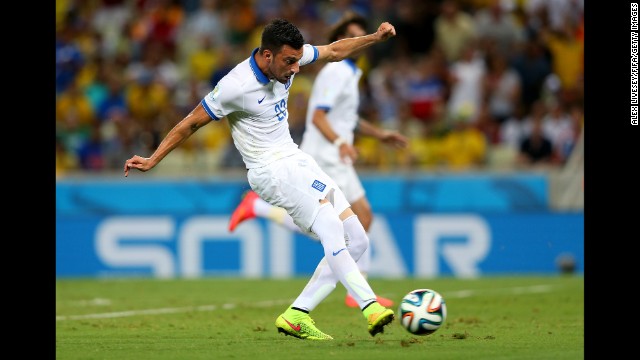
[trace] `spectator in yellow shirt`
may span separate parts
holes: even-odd
[[[445,165],[452,170],[467,170],[476,168],[484,164],[487,152],[487,141],[483,133],[465,119],[459,119],[454,120],[454,124],[450,131],[443,138],[440,144],[440,155],[443,160]]]

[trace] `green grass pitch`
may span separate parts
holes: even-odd
[[[482,277],[474,279],[448,278],[422,279],[369,279],[376,292],[395,301],[397,306],[404,294],[416,288],[431,288],[442,294],[447,305],[448,314],[444,325],[432,335],[415,336],[402,329],[398,317],[382,333],[372,338],[368,333],[366,321],[360,311],[344,305],[345,288],[339,283],[335,291],[311,313],[319,329],[335,337],[332,341],[321,342],[301,340],[278,333],[274,324],[276,318],[293,300],[305,285],[307,278],[283,279],[249,279],[215,278],[161,280],[157,279],[56,279],[56,359],[116,359],[173,359],[351,359],[439,359],[479,360],[484,359],[584,359],[584,276],[575,275]]]

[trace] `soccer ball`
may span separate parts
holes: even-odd
[[[417,289],[410,292],[404,296],[399,306],[399,313],[401,317],[401,324],[406,330],[412,334],[422,336],[431,334],[441,327],[446,320],[447,310],[444,298],[437,292],[431,289]]]

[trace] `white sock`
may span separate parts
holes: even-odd
[[[354,215],[344,220],[343,224],[345,229],[345,234],[350,234],[353,239],[348,242],[349,249],[353,257],[358,259],[356,262],[360,271],[366,280],[371,258],[371,253],[369,249],[369,239],[361,223],[357,220],[357,216]],[[362,248],[366,245],[366,248],[362,252]],[[361,256],[357,257],[360,252]],[[349,239],[349,235],[345,236]]]
[[[359,221],[357,215],[352,215],[343,221],[344,232],[348,238],[348,242],[349,250],[354,260],[359,261],[363,254],[367,249],[369,245],[369,239],[362,225]]]
[[[370,268],[371,258],[371,251],[369,246],[358,260],[357,264],[361,272],[365,278],[366,278]]]
[[[331,205],[328,203],[321,206],[312,228],[314,232],[320,239],[324,249],[325,255],[316,268],[312,277],[292,306],[311,311],[335,289],[338,280],[344,285],[348,292],[356,301],[361,309],[377,298],[367,281],[361,273],[344,240],[344,227]],[[358,238],[357,242],[363,241],[362,237]],[[353,233],[358,237],[356,229]],[[362,255],[361,250],[358,256]]]
[[[293,303],[291,306],[311,311],[316,308],[318,304],[324,300],[336,287],[338,281],[328,264],[326,258],[323,257],[317,266],[311,278],[303,290]]]

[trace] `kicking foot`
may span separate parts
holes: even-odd
[[[378,303],[374,302],[365,308],[363,311],[368,323],[368,330],[372,337],[376,335],[376,334],[384,332],[384,326],[390,324],[394,319],[394,312],[390,309],[384,307]]]

